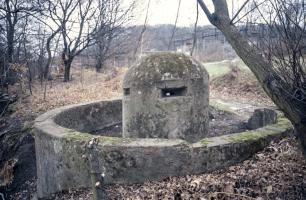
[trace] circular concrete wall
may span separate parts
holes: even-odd
[[[149,180],[158,180],[170,176],[177,176],[191,174],[197,174],[215,170],[227,167],[248,158],[256,152],[262,149],[273,139],[281,137],[288,133],[292,128],[288,120],[280,116],[276,124],[267,126],[256,130],[217,137],[205,138],[194,143],[179,139],[130,138],[95,136],[87,132],[99,127],[103,127],[121,120],[121,112],[122,100],[107,101],[97,102],[68,106],[56,109],[48,112],[40,116],[36,119],[34,128],[37,163],[37,174],[38,180],[37,185],[38,197],[50,197],[51,194],[71,188],[83,188],[90,187],[90,172],[88,163],[84,157],[86,154],[85,146],[94,138],[98,138],[98,156],[95,158],[103,167],[105,175],[105,184],[120,183],[140,183]],[[215,107],[224,108],[224,105],[214,102]],[[229,107],[223,110],[231,111]]]

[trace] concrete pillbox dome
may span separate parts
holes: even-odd
[[[186,140],[190,142],[195,142],[207,136],[209,119],[208,115],[209,99],[209,76],[207,72],[201,64],[190,57],[183,54],[173,53],[158,53],[143,58],[136,64],[128,70],[124,78],[123,85],[123,137],[156,138],[177,138]]]

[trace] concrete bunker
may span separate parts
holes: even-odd
[[[34,128],[37,169],[37,192],[38,198],[50,197],[54,193],[73,188],[91,188],[90,171],[88,163],[84,158],[86,152],[85,145],[95,137],[98,141],[98,156],[96,156],[98,163],[102,163],[105,176],[105,184],[122,184],[141,183],[148,180],[159,180],[166,177],[198,174],[221,169],[245,160],[256,152],[262,149],[273,139],[282,137],[292,130],[291,123],[278,113],[276,124],[267,124],[259,129],[224,135],[220,134],[213,137],[206,137],[193,142],[180,138],[172,138],[165,135],[152,135],[161,138],[140,138],[132,137],[128,138],[122,137],[122,130],[116,133],[111,129],[107,135],[94,135],[94,131],[105,130],[123,123],[122,105],[125,103],[120,99],[115,100],[101,101],[61,107],[50,111],[40,116],[36,119]],[[188,94],[189,84],[178,87],[161,87],[159,94],[162,101],[175,100],[180,97]],[[247,122],[252,113],[239,114],[232,107],[217,100],[210,100],[210,106],[226,113],[231,113],[240,117]],[[130,85],[124,88],[124,99],[138,91]],[[203,111],[207,113],[206,104],[208,110],[208,95]],[[200,133],[195,136],[204,137]],[[206,136],[211,136],[207,130]]]
[[[123,136],[137,138],[157,138],[182,139],[191,142],[197,141],[207,136],[209,120],[208,114],[209,100],[209,75],[203,66],[191,58],[183,54],[171,53],[157,53],[142,59],[135,65],[128,70],[124,78],[123,85]]]

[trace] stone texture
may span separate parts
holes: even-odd
[[[261,108],[263,109],[255,109],[254,113],[253,114],[249,119],[247,123],[247,127],[252,130],[255,129],[262,127],[267,125],[276,123],[277,118],[277,114],[274,110],[266,108]]]
[[[60,125],[67,128],[71,128],[78,131],[83,132],[90,132],[99,130],[112,125],[120,123],[122,120],[122,116],[119,115],[122,113],[122,104],[121,106],[122,100],[115,100],[113,101],[106,101],[106,103],[98,102],[93,103],[88,106],[88,104],[80,104],[71,108],[72,109],[67,109],[62,112],[55,118],[55,122]],[[107,104],[107,106],[104,105]]]
[[[167,138],[172,139],[177,138],[193,142],[197,141],[207,136],[209,119],[208,113],[209,97],[209,75],[201,64],[195,61],[191,58],[183,54],[169,53],[158,53],[144,58],[138,63],[129,69],[124,77],[123,86],[124,95],[123,100],[123,136],[137,138]]]
[[[196,143],[191,143],[178,139],[131,138],[107,137],[97,137],[99,141],[97,154],[96,158],[98,163],[103,163],[105,171],[105,184],[123,183],[126,184],[137,183],[141,183],[148,180],[159,180],[169,176],[177,176],[203,173],[223,168],[237,163],[247,158],[263,148],[273,139],[281,137],[293,129],[287,119],[278,119],[277,124],[269,126],[253,131],[216,137],[202,139]],[[54,193],[72,188],[87,188],[91,186],[89,165],[83,157],[86,153],[85,146],[94,136],[84,132],[80,132],[72,129],[87,130],[91,130],[93,124],[86,122],[87,118],[83,118],[84,122],[77,116],[86,116],[92,108],[97,108],[109,111],[95,111],[100,114],[90,115],[95,119],[89,118],[95,122],[94,126],[101,127],[105,123],[111,123],[121,119],[122,113],[113,106],[121,107],[121,100],[110,101],[96,102],[64,107],[50,111],[37,118],[34,126],[37,169],[37,193],[39,198],[49,197]],[[66,118],[78,121],[69,123]],[[80,127],[80,123],[85,124]],[[100,118],[101,123],[98,122]]]

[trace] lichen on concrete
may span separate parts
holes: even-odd
[[[184,54],[180,53],[172,53],[166,52],[162,53],[159,53],[148,56],[142,59],[136,64],[132,67],[130,69],[125,76],[123,85],[131,84],[131,78],[134,82],[133,84],[138,84],[139,80],[142,81],[144,80],[149,81],[160,81],[162,77],[177,78],[182,78],[188,74],[192,74],[195,76],[201,77],[203,73],[203,70],[207,77],[208,74],[201,64],[193,60],[188,56]]]
[[[279,116],[282,116],[277,119],[277,123],[273,125],[270,125],[270,126],[279,128],[286,129],[293,128],[292,124],[291,123],[288,119],[281,115]]]
[[[285,132],[291,128],[291,124],[289,120],[285,118],[279,118],[276,124],[271,125],[261,128],[257,129],[253,131],[248,131],[231,135],[228,136],[229,140],[235,142],[241,142],[253,140],[259,140],[257,139],[268,137],[268,136],[279,135],[280,132]]]
[[[288,120],[283,117],[279,117],[277,123],[252,131],[217,137],[207,138],[200,140],[196,143],[190,143],[186,141],[178,139],[146,138],[127,138],[96,136],[78,130],[77,122],[69,125],[76,125],[76,129],[63,126],[57,123],[54,119],[60,116],[71,117],[67,114],[73,114],[90,111],[95,106],[99,105],[99,109],[104,109],[108,112],[97,111],[98,115],[92,115],[97,123],[100,116],[102,124],[96,123],[101,128],[107,123],[121,119],[121,110],[115,113],[108,113],[112,110],[109,106],[121,106],[121,100],[115,101],[105,101],[98,103],[93,103],[83,104],[80,110],[78,105],[57,109],[46,113],[36,121],[34,127],[37,164],[37,171],[38,181],[37,188],[39,198],[48,197],[53,193],[72,188],[79,188],[90,187],[90,175],[88,164],[83,158],[85,151],[85,144],[94,137],[99,138],[99,155],[96,159],[105,166],[105,184],[124,184],[139,183],[149,180],[160,180],[169,176],[176,176],[205,173],[206,172],[224,168],[242,161],[265,147],[272,139],[281,137],[292,131],[292,126]],[[60,114],[65,111],[65,115]],[[74,115],[71,120],[75,120]],[[73,109],[70,113],[69,109]]]
[[[126,145],[136,140],[135,138],[127,138],[113,137],[101,136],[98,138],[100,143],[99,144],[103,146],[104,145]]]
[[[205,146],[206,146],[212,142],[213,141],[209,138],[205,138],[199,141],[199,142]]]
[[[92,140],[92,135],[88,133],[84,133],[70,129],[67,129],[66,133],[65,131],[65,138],[78,141],[85,142],[90,140],[91,138]]]
[[[194,142],[207,136],[209,119],[208,115],[209,97],[209,75],[202,65],[194,60],[190,57],[180,53],[157,53],[141,59],[140,61],[129,69],[126,74],[123,81],[123,89],[125,92],[123,98],[123,137],[146,138],[163,138],[174,139],[176,138]]]
[[[273,130],[268,130],[264,128],[261,128],[259,131],[258,129],[255,131],[250,131],[234,134],[228,137],[229,140],[235,142],[243,142],[253,140],[258,140],[259,138],[263,138],[268,136],[271,135],[278,134],[278,132]]]

